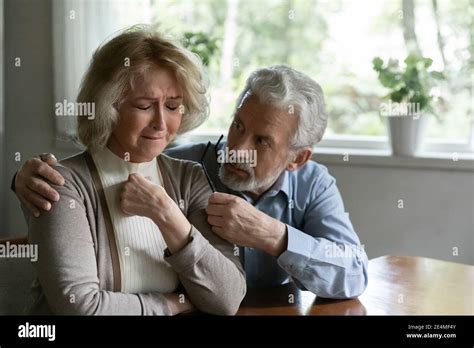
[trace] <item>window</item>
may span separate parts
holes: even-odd
[[[228,128],[236,99],[250,73],[257,68],[277,64],[286,63],[310,75],[323,87],[330,116],[329,126],[321,145],[331,147],[382,148],[387,147],[386,127],[379,111],[383,96],[387,94],[372,68],[373,57],[404,59],[408,53],[407,44],[410,39],[422,55],[433,59],[433,69],[446,72],[447,80],[432,90],[438,118],[430,117],[426,132],[428,149],[439,151],[472,151],[474,144],[473,92],[474,88],[474,3],[470,0],[382,0],[378,1],[362,0],[258,0],[140,0],[140,7],[129,1],[102,0],[97,2],[104,9],[99,16],[87,17],[103,24],[107,19],[114,23],[99,35],[101,41],[123,26],[141,19],[145,23],[152,23],[156,29],[174,38],[181,39],[188,33],[203,33],[205,37],[217,43],[217,49],[210,53],[207,68],[210,82],[211,116],[205,124],[194,132],[194,136],[225,133]],[[68,13],[71,6],[80,2],[70,0],[63,10]]]
[[[93,1],[71,0],[53,0],[53,28],[55,104],[75,101],[82,77],[86,70],[92,55],[99,45],[112,37],[115,33],[124,28],[139,23],[151,23],[150,14],[150,0],[127,1],[107,0]],[[67,148],[71,146],[70,138],[76,134],[76,117],[56,117],[56,145]]]
[[[327,1],[307,0],[229,0],[185,1],[170,0],[154,2],[155,14],[154,21],[158,27],[180,35],[188,31],[200,31],[217,40],[219,48],[210,60],[209,71],[211,86],[211,117],[204,126],[195,132],[220,133],[228,127],[235,100],[249,73],[256,68],[273,64],[286,63],[312,76],[324,89],[331,120],[323,143],[330,146],[386,146],[386,128],[383,120],[379,115],[379,108],[386,91],[380,84],[372,68],[372,60],[375,56],[403,60],[408,53],[405,35],[409,21],[404,20],[413,10],[414,35],[421,54],[434,60],[433,69],[447,72],[448,80],[431,91],[437,100],[435,108],[440,118],[430,117],[426,132],[428,143],[439,144],[431,149],[455,149],[468,150],[473,138],[473,83],[474,19],[472,2],[465,0],[456,1],[440,0]]]

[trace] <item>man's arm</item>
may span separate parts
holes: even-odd
[[[209,223],[213,226],[212,230],[221,237],[238,245],[259,249],[277,258],[278,264],[294,279],[296,284],[309,290],[319,296],[329,298],[349,298],[358,296],[363,292],[367,284],[367,256],[362,248],[343,205],[342,199],[332,177],[326,174],[311,187],[301,192],[305,200],[308,195],[312,198],[305,212],[304,223],[301,230],[283,223],[259,210],[243,199],[232,195],[216,192],[211,195],[207,209]]]
[[[53,154],[43,154],[27,160],[13,178],[11,188],[15,193],[20,201],[35,217],[39,217],[42,211],[49,211],[53,203],[59,200],[59,193],[50,185],[52,184],[60,186],[64,185],[64,179],[61,174],[52,167],[57,161]]]
[[[368,261],[367,256],[353,228],[348,215],[345,211],[342,199],[334,179],[328,175],[324,183],[319,183],[316,195],[311,201],[304,218],[304,224],[301,230],[287,225],[288,236],[288,242],[286,250],[279,256],[278,263],[286,272],[290,274],[297,284],[324,298],[350,298],[360,296],[367,286],[367,271]]]

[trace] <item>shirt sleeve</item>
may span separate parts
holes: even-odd
[[[353,228],[348,215],[345,211],[342,199],[334,179],[328,173],[325,176],[314,185],[311,198],[304,216],[304,222],[301,230],[291,226],[287,225],[288,239],[287,249],[278,258],[278,263],[295,281],[297,285],[314,293],[322,298],[350,298],[360,296],[367,286],[367,271],[368,261],[367,256]]]

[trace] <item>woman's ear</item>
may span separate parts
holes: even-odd
[[[298,169],[302,167],[306,162],[310,160],[312,155],[312,150],[309,146],[305,148],[301,149],[295,154],[293,159],[288,165],[286,168],[289,171],[293,171]]]

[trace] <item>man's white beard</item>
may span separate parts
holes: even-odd
[[[266,190],[272,186],[280,176],[283,169],[276,170],[264,179],[265,180],[260,181],[256,178],[255,173],[255,169],[247,163],[233,163],[232,165],[242,170],[246,171],[249,177],[246,179],[242,179],[236,174],[226,170],[224,165],[221,166],[219,170],[219,177],[221,182],[229,188],[235,191],[239,191],[256,192],[262,190]]]

